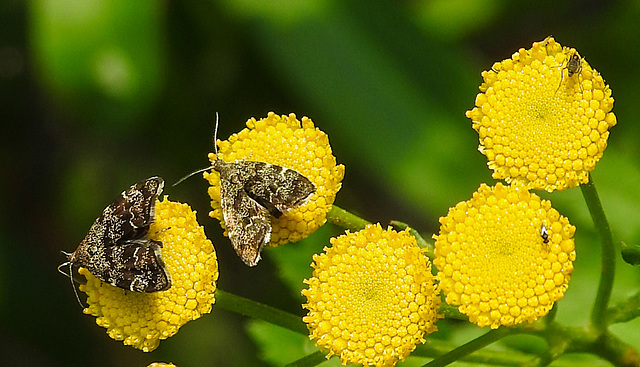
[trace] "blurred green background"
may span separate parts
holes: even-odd
[[[0,3],[0,169],[0,364],[22,366],[144,366],[153,361],[172,361],[182,367],[262,365],[261,357],[277,351],[262,344],[276,340],[276,331],[254,323],[247,333],[246,318],[214,307],[212,313],[184,326],[176,336],[162,342],[156,351],[146,354],[110,339],[91,316],[83,315],[67,279],[55,270],[65,260],[59,251],[74,251],[101,210],[127,186],[153,175],[163,176],[169,185],[190,171],[207,165],[206,155],[212,148],[215,111],[221,115],[220,138],[241,130],[249,117],[264,118],[269,111],[310,117],[329,136],[337,160],[346,166],[346,176],[335,204],[384,225],[392,219],[404,220],[429,236],[438,230],[438,218],[459,201],[467,200],[482,182],[492,182],[484,157],[477,150],[478,138],[464,112],[473,107],[483,69],[552,34],[563,45],[575,47],[612,87],[618,124],[612,131],[607,151],[592,175],[612,225],[615,241],[640,242],[640,123],[631,117],[640,97],[640,1],[496,1],[478,0],[350,1],[225,0],[221,1],[35,0],[28,2],[10,0]],[[171,199],[190,203],[219,253],[220,288],[302,316],[301,279],[310,273],[311,254],[329,244],[328,238],[342,231],[331,225],[300,243],[265,252],[259,267],[247,269],[234,254],[216,221],[209,218],[205,181],[194,177],[179,186],[165,188]],[[544,196],[578,227],[576,269],[566,297],[559,305],[558,319],[571,325],[585,324],[598,280],[599,246],[579,188]],[[639,272],[620,261],[612,301],[622,299],[639,289]],[[613,326],[613,331],[622,338],[640,348],[640,323]],[[437,337],[464,342],[467,334],[455,334],[445,320]],[[289,362],[301,356],[284,348],[276,352]],[[482,331],[463,325],[470,335]]]

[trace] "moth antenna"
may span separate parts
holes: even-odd
[[[216,113],[216,123],[214,133],[214,149],[217,157],[218,154],[217,147],[217,135],[219,123],[219,116],[217,111]]]
[[[74,282],[72,266],[73,264],[69,261],[67,261],[59,266],[57,269],[62,274],[69,277],[72,285],[73,290],[79,305],[80,305],[82,309],[87,308],[83,305],[78,293]],[[62,266],[69,266],[69,273],[66,273],[61,270]],[[63,254],[68,257],[68,256],[72,254],[62,251]]]
[[[190,173],[183,177],[171,186],[174,187],[181,183],[192,176],[196,174],[204,172],[213,168],[213,166],[212,166],[201,169],[200,169]]]
[[[86,308],[82,303],[82,301],[81,301],[76,287],[75,286],[74,280],[72,276],[70,278],[74,293],[78,302],[78,303],[83,309]],[[69,262],[69,268],[70,274],[72,271],[72,264],[73,263]]]
[[[174,187],[181,183],[192,176],[196,174],[201,173],[213,168],[213,166],[212,166],[197,170],[188,174],[182,178],[172,185],[172,187]],[[214,133],[214,147],[216,155],[216,157],[218,153],[217,146],[217,135],[219,123],[219,116],[217,111],[216,113],[216,123]]]

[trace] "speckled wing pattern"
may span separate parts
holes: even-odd
[[[221,187],[221,204],[223,216],[229,235],[230,240],[236,252],[246,265],[255,266],[260,259],[260,254],[264,246],[271,240],[271,225],[269,215],[278,218],[285,214],[290,210],[303,204],[317,190],[312,182],[297,171],[276,165],[260,162],[239,160],[229,163],[219,159],[213,162],[212,168],[220,173]]]
[[[149,227],[155,218],[155,204],[164,187],[164,180],[159,177],[152,177],[135,184],[127,189],[106,208],[93,224],[85,238],[74,252],[68,255],[68,263],[87,268],[94,276],[107,283],[128,290],[138,292],[154,292],[166,290],[171,287],[171,277],[162,260],[160,252],[163,243],[147,238]]]

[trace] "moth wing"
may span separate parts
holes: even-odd
[[[87,268],[92,274],[101,280],[120,287],[116,282],[118,276],[126,267],[115,261],[125,261],[132,257],[149,259],[149,269],[157,270],[159,277],[169,279],[168,286],[170,288],[170,278],[160,257],[159,248],[162,244],[157,241],[151,241],[145,237],[151,224],[155,217],[155,203],[158,196],[162,191],[164,184],[163,178],[158,177],[152,177],[133,185],[107,206],[103,212],[92,225],[88,233],[74,253],[68,255],[68,262]],[[137,284],[144,269],[135,270],[132,266],[137,277],[131,276],[123,278],[126,284],[130,279],[135,285],[122,286],[122,288],[132,290],[140,288]],[[163,280],[154,280],[150,282],[159,290],[163,290]],[[140,250],[136,251],[139,246]]]
[[[118,245],[105,248],[104,255],[105,264],[118,264],[118,267],[109,267],[102,272],[105,279],[100,279],[115,286],[132,291],[149,293],[166,290],[171,287],[171,277],[161,257],[160,250],[162,246],[161,242],[145,238],[138,240],[129,240],[121,241]]]
[[[229,238],[236,252],[245,264],[249,266],[256,266],[260,258],[260,254],[265,244],[270,241],[271,227],[267,209],[259,204],[248,196],[245,191],[238,187],[235,187],[228,182],[223,181],[221,190],[224,194],[221,197],[221,204],[223,215]]]
[[[117,220],[106,222],[108,228],[112,229],[113,233],[121,233],[121,238],[128,239],[139,239],[143,237],[147,234],[149,227],[155,218],[155,206],[157,198],[162,192],[164,185],[164,180],[159,177],[151,177],[132,186],[121,194],[105,211],[111,210],[109,217]],[[110,239],[110,243],[114,244],[120,239]]]
[[[126,190],[104,209],[103,213],[98,217],[91,227],[84,242],[95,243],[101,243],[105,246],[111,246],[115,245],[122,239],[139,239],[143,237],[147,234],[149,227],[155,217],[155,205],[157,197],[161,194],[164,184],[164,180],[160,177],[152,177],[135,184]]]
[[[258,162],[245,162],[254,165],[256,174],[246,178],[244,189],[249,197],[268,210],[270,214],[277,218],[292,209],[304,203],[316,190],[315,185],[307,178],[298,172],[281,166]]]

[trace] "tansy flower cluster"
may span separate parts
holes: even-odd
[[[439,269],[438,278],[448,304],[459,306],[459,311],[468,316],[470,321],[481,327],[488,326],[495,329],[501,325],[509,326],[532,321],[547,314],[555,302],[563,297],[572,273],[575,256],[574,236],[575,228],[551,206],[549,201],[543,200],[522,187],[497,184],[494,188],[482,184],[471,200],[461,203],[450,209],[447,216],[440,218],[440,232],[436,236],[434,265]]]
[[[473,121],[473,128],[478,132],[480,141],[479,150],[487,157],[488,165],[493,171],[493,177],[522,185],[530,189],[561,190],[573,187],[587,182],[590,172],[601,157],[606,146],[610,128],[616,124],[616,116],[611,112],[614,102],[610,90],[599,73],[572,48],[562,47],[551,36],[543,41],[535,42],[530,50],[521,49],[510,58],[493,65],[492,69],[482,72],[484,81],[476,98],[475,107],[465,115]]]
[[[437,312],[440,300],[428,260],[408,231],[383,230],[380,225],[368,225],[364,230],[331,239],[332,248],[325,248],[325,253],[313,257],[313,277],[305,281],[310,287],[302,291],[308,302],[303,305],[309,312],[302,320],[308,325],[311,339],[330,353],[326,356],[338,355],[343,364],[353,363],[357,364],[383,366],[393,365],[399,360],[404,360],[415,348],[417,344],[425,341],[424,336],[436,330],[435,322],[440,318]]]
[[[154,350],[159,344],[160,340],[173,336],[183,324],[211,311],[218,274],[218,268],[216,254],[212,244],[205,236],[203,228],[198,225],[195,214],[188,205],[169,201],[165,196],[165,201],[158,201],[156,207],[156,218],[150,227],[148,235],[150,239],[162,242],[161,256],[172,278],[172,287],[165,291],[153,293],[132,292],[104,283],[83,268],[78,271],[87,278],[87,283],[79,287],[87,294],[89,307],[83,311],[97,317],[96,323],[105,328],[110,337],[147,352]]]
[[[428,258],[408,230],[399,232],[374,225],[330,239],[331,246],[313,257],[313,273],[301,295],[306,297],[304,321],[315,344],[328,351],[327,358],[337,354],[342,364],[389,366],[405,359],[427,335],[437,330],[441,289],[447,301],[480,327],[512,326],[542,318],[566,292],[576,257],[574,239],[575,227],[547,202],[528,190],[532,189],[561,190],[585,184],[607,145],[609,129],[616,124],[611,91],[598,72],[572,48],[563,47],[550,37],[526,50],[522,49],[482,74],[484,80],[472,110],[466,113],[479,135],[481,152],[486,156],[494,178],[505,180],[510,186],[499,183],[491,187],[483,183],[470,200],[459,203],[440,219],[440,232],[435,236],[435,278]],[[98,325],[106,328],[109,336],[144,351],[154,350],[161,340],[174,335],[183,324],[211,311],[218,274],[216,253],[195,218],[195,213],[185,204],[171,202],[166,199],[156,205],[156,217],[147,236],[162,243],[162,257],[173,281],[169,290],[153,293],[135,293],[105,284],[81,268],[88,282],[79,288],[87,294],[89,307],[83,312],[96,316]],[[325,223],[344,176],[344,166],[336,163],[326,134],[315,127],[311,119],[270,113],[265,119],[248,119],[245,129],[216,144],[220,148],[207,156],[211,162],[244,160],[269,163],[294,170],[314,184],[315,191],[310,198],[278,218],[270,217],[270,246],[276,246],[305,238]],[[214,170],[203,175],[210,185],[211,217],[218,219],[225,230],[219,173]],[[248,187],[243,180],[236,187]]]
[[[326,215],[331,208],[344,176],[344,166],[337,164],[330,147],[327,135],[314,126],[313,122],[305,116],[300,122],[294,114],[280,116],[270,112],[266,118],[258,120],[249,119],[246,124],[247,128],[233,135],[226,141],[217,142],[219,148],[218,155],[210,153],[209,158],[212,162],[218,158],[228,162],[239,160],[249,160],[270,163],[294,170],[306,177],[315,185],[316,191],[303,205],[293,209],[280,218],[270,218],[272,228],[270,245],[274,246],[297,241],[308,236],[326,222]],[[218,172],[213,171],[204,175],[211,185],[208,191],[211,198],[212,209],[210,216],[218,219],[224,228],[224,220],[220,200],[220,178]]]

